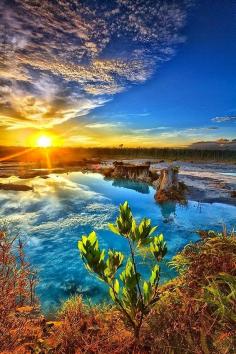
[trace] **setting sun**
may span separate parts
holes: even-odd
[[[44,136],[40,136],[37,140],[37,146],[43,148],[47,148],[52,146],[52,139],[48,136],[42,135]]]

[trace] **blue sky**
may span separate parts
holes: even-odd
[[[65,5],[45,1],[43,6],[39,0],[36,7],[28,0],[13,0],[0,4],[2,16],[0,22],[5,30],[0,37],[2,44],[0,75],[0,144],[27,145],[33,136],[44,132],[59,136],[63,145],[117,145],[121,143],[132,146],[184,146],[202,140],[216,140],[220,138],[235,139],[236,128],[236,0],[201,0],[196,2],[185,0],[174,1],[142,0],[81,1],[71,0]]]
[[[100,109],[101,115],[114,116],[119,112],[126,114],[137,112],[147,113],[145,119],[137,114],[137,119],[127,119],[132,127],[142,128],[145,124],[145,128],[159,127],[170,127],[164,132],[173,132],[173,137],[182,130],[197,128],[196,132],[183,133],[183,138],[194,139],[191,134],[200,134],[196,139],[217,139],[222,137],[232,139],[236,137],[236,26],[236,1],[225,1],[215,0],[213,1],[201,1],[194,7],[189,15],[188,23],[185,29],[186,42],[180,45],[174,58],[160,66],[152,78],[143,84],[116,97],[114,101]],[[215,117],[231,117],[228,121],[214,121]]]

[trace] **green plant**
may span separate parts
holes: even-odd
[[[159,300],[158,290],[158,286],[160,275],[160,267],[156,262],[160,262],[167,252],[167,248],[162,234],[154,236],[157,227],[152,227],[151,220],[144,218],[138,225],[133,217],[131,209],[126,201],[120,208],[120,213],[115,224],[109,224],[109,227],[112,232],[125,238],[128,242],[130,253],[130,257],[125,261],[125,256],[120,252],[113,250],[100,250],[96,233],[93,231],[87,236],[82,236],[82,239],[77,243],[83,260],[88,270],[94,273],[103,281],[108,285],[110,296],[123,314],[133,329],[135,337],[138,338],[144,317],[148,314],[153,306]],[[150,276],[148,280],[143,279],[137,268],[136,250],[146,248],[156,261],[154,266],[150,267]],[[120,272],[117,271],[122,267],[124,269]]]

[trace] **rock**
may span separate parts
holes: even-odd
[[[174,201],[183,202],[186,200],[185,195],[186,186],[183,183],[178,181],[178,176],[179,168],[176,166],[169,166],[169,167],[161,170],[160,176],[158,180],[153,183],[156,187],[157,191],[155,195],[155,199],[160,203],[168,201]]]
[[[162,169],[160,174],[159,181],[159,191],[167,191],[171,188],[176,187],[178,187],[178,171],[179,171],[178,167],[173,167],[169,166],[168,168],[164,169]]]
[[[155,180],[152,182],[153,187],[157,190],[159,187],[159,178]]]

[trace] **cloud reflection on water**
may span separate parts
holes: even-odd
[[[0,179],[0,183],[8,182],[26,184],[33,187],[32,191],[19,192],[13,191],[0,191],[0,223],[6,223],[10,231],[21,234],[27,242],[26,252],[32,265],[38,269],[40,278],[38,293],[44,309],[48,311],[59,304],[61,300],[76,292],[91,297],[93,301],[99,302],[106,299],[106,292],[104,286],[85,270],[77,249],[77,243],[80,237],[94,229],[99,230],[98,235],[102,248],[116,248],[124,253],[128,252],[126,241],[107,230],[107,224],[115,219],[118,205],[128,199],[137,220],[144,216],[150,217],[155,225],[159,225],[158,232],[163,232],[168,246],[168,260],[189,242],[197,240],[196,230],[206,227],[212,229],[217,228],[221,231],[223,222],[230,227],[234,224],[235,207],[222,204],[211,204],[203,203],[200,210],[197,202],[190,201],[187,207],[176,205],[165,205],[160,208],[154,201],[154,191],[151,187],[149,193],[140,193],[136,190],[140,185],[130,187],[130,184],[122,183],[122,187],[114,186],[112,181],[104,180],[100,174],[83,174],[78,172],[59,175],[53,174],[47,179],[40,177],[24,180],[13,177],[9,179]],[[168,279],[173,276],[173,272],[162,266],[162,279]]]

